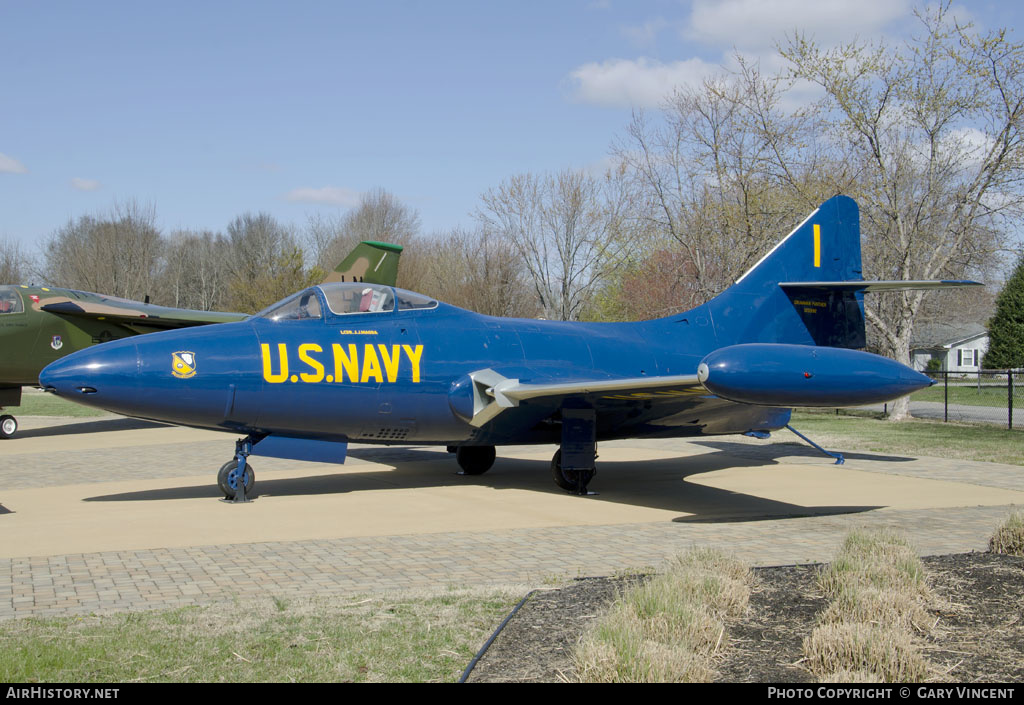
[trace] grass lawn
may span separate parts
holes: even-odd
[[[958,405],[966,405],[996,407],[1007,408],[1007,386],[994,386],[960,385],[949,385],[948,394],[948,402],[951,406]],[[945,396],[945,392],[941,382],[932,387],[913,393],[910,398],[914,401],[922,401],[943,403]],[[1015,394],[1014,408],[1024,408],[1024,388],[1017,382],[1014,389]]]
[[[54,416],[77,417],[90,417],[106,415],[104,411],[91,407],[80,405],[51,394],[27,390],[23,390],[21,407],[9,407],[5,413],[10,413],[16,416]]]
[[[423,596],[344,597],[333,600],[267,600],[150,612],[133,612],[96,616],[0,621],[0,681],[9,683],[54,682],[423,682],[455,682],[478,649],[526,590],[483,589],[472,592],[451,590]]]
[[[791,425],[827,449],[858,450],[890,454],[930,456],[1024,465],[1024,432],[987,425],[977,425],[917,419],[899,422],[894,422],[868,415],[836,415],[834,411],[794,411]]]

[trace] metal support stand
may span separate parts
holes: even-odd
[[[843,454],[829,452],[813,441],[799,432],[790,425],[786,425],[786,428],[822,453],[836,460],[835,464],[838,465],[844,464],[845,460],[842,455]]]

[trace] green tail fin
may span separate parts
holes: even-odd
[[[322,283],[337,282],[367,282],[395,286],[397,281],[398,265],[403,246],[373,241],[363,241],[328,275]]]

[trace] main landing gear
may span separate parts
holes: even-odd
[[[550,467],[554,481],[562,489],[581,496],[591,494],[586,487],[596,474],[596,412],[592,409],[572,409],[566,408],[562,410],[561,448],[553,455]],[[447,451],[454,452],[463,475],[480,475],[491,468],[495,460],[495,446],[448,446]]]
[[[0,416],[0,438],[5,439],[13,437],[17,431],[18,427],[18,423],[15,417],[11,415],[5,414]]]
[[[223,465],[218,472],[217,479],[219,489],[225,496],[225,501],[230,501],[236,503],[243,503],[251,501],[250,497],[253,493],[255,480],[253,471],[247,460],[252,450],[253,438],[249,436],[236,442],[236,450],[235,457]]]
[[[562,457],[562,449],[558,449],[551,460],[551,470],[554,481],[562,489],[581,496],[589,494],[587,486],[597,472],[593,462],[596,458],[596,453],[592,454],[589,466],[581,468],[571,468],[563,466]]]
[[[22,389],[19,385],[14,387],[0,387],[0,412],[6,407],[16,407],[21,405],[22,397]],[[4,414],[0,416],[0,439],[7,439],[13,437],[17,431],[18,427],[18,422],[14,416],[8,414]]]

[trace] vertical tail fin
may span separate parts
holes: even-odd
[[[720,345],[771,342],[856,348],[865,346],[865,329],[862,292],[855,287],[812,287],[813,283],[831,284],[862,281],[859,214],[856,202],[846,196],[837,196],[826,201],[728,289],[707,304]]]
[[[396,286],[399,259],[403,246],[373,241],[363,241],[328,275],[322,283],[339,282],[364,282],[382,284],[392,286]]]

